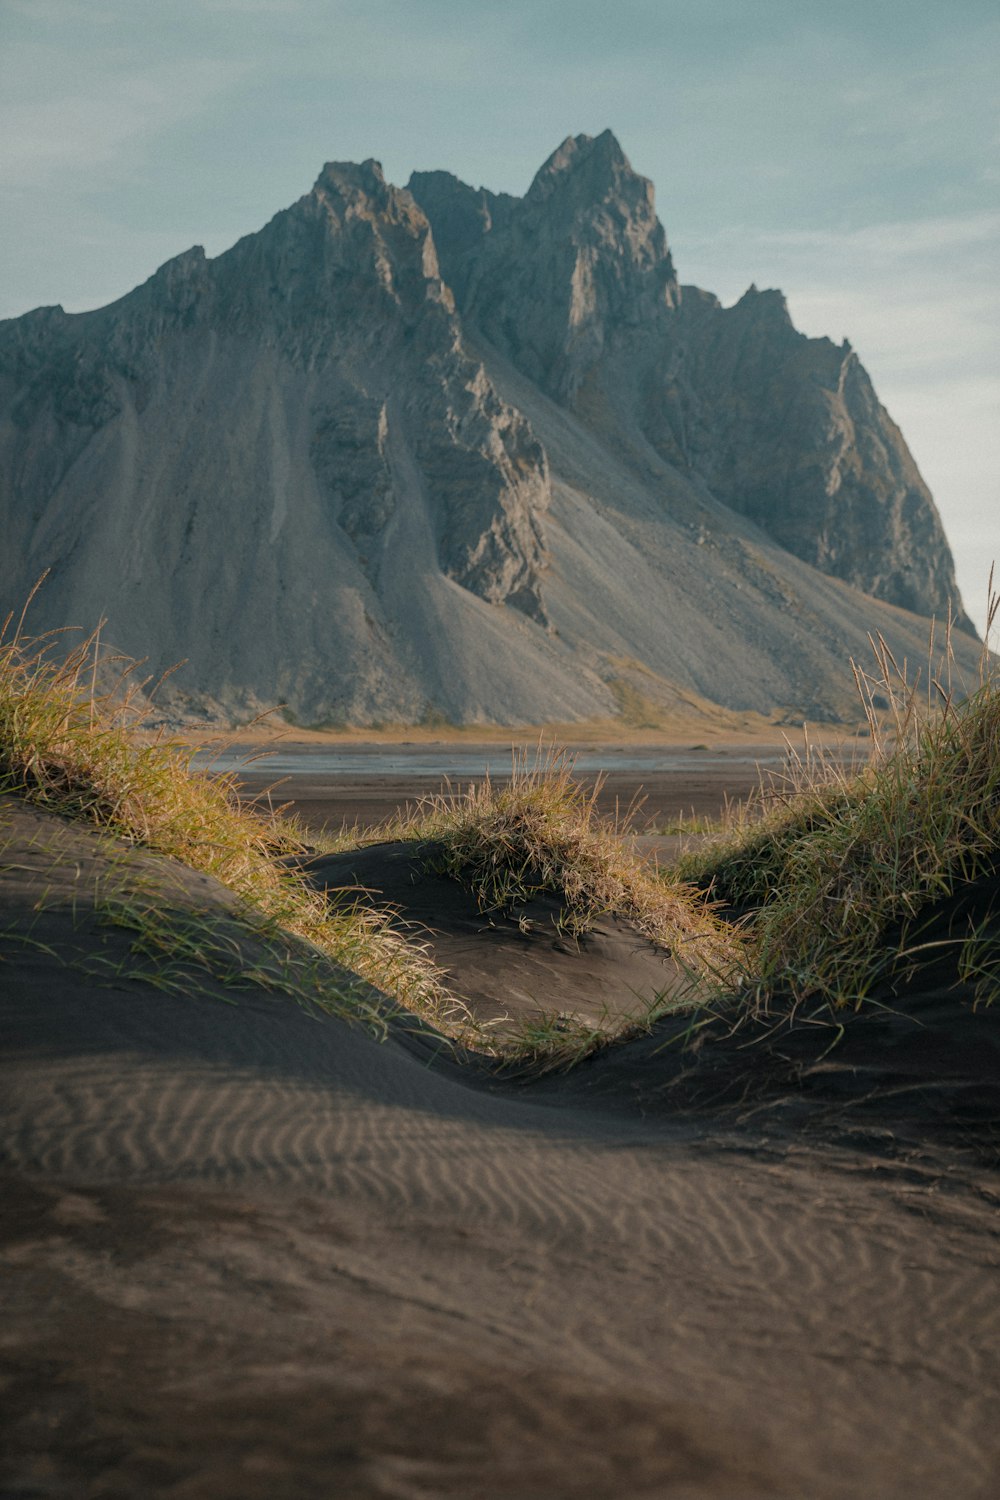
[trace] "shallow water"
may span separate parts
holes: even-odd
[[[245,770],[247,774],[407,778],[446,778],[460,780],[509,775],[512,755],[505,747],[491,747],[487,750],[453,751],[431,748],[421,750],[334,748],[281,750],[248,760],[247,752],[218,755],[200,753],[194,761],[197,766],[219,772]],[[572,759],[577,774],[633,772],[642,774],[695,771],[730,766],[737,760],[768,767],[780,767],[786,756],[766,746],[740,755],[728,752],[612,749],[581,753]]]

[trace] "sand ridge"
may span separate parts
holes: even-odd
[[[434,846],[395,841],[311,859],[304,868],[310,881],[336,898],[393,909],[401,931],[428,944],[436,964],[447,974],[449,987],[484,1022],[496,1027],[510,1018],[562,1013],[591,1024],[633,1015],[639,1018],[670,992],[689,990],[692,982],[680,964],[629,925],[607,914],[595,920],[588,932],[575,938],[561,930],[562,902],[550,895],[538,895],[510,913],[482,911],[472,894],[455,881],[433,873]]]

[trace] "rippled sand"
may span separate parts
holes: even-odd
[[[5,1494],[75,1497],[557,1497],[949,1497],[991,1496],[1000,1455],[996,1202],[1000,1181],[973,1113],[957,1135],[942,1129],[931,1105],[850,1110],[850,1062],[828,1088],[817,1071],[800,1109],[788,1075],[774,1088],[724,1068],[692,1092],[670,1049],[626,1051],[576,1078],[525,1086],[441,1060],[426,1039],[398,1028],[386,1043],[253,990],[187,997],[159,992],[149,976],[109,977],[127,955],[127,935],[95,921],[92,890],[112,876],[120,890],[162,879],[162,863],[8,805],[1,818],[0,951],[3,1331]],[[231,903],[204,877],[178,873],[173,897],[226,925]]]

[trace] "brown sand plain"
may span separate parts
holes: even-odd
[[[307,1015],[287,998],[186,973],[134,955],[133,934],[107,916],[160,890],[172,906],[206,920],[264,976],[275,961],[233,927],[231,899],[208,879],[10,803],[0,806],[0,953],[4,1454],[0,1494],[34,1497],[415,1497],[717,1497],[985,1497],[1000,1494],[1000,1299],[998,1289],[1000,1006],[975,1013],[931,974],[901,1007],[852,1020],[846,1035],[708,1025],[686,1051],[680,1022],[601,1055],[572,1074],[528,1082],[443,1055],[433,1036],[402,1020],[382,1043],[340,1020]],[[295,781],[297,809],[320,826],[389,810],[414,787],[316,787]],[[710,778],[652,789],[653,817],[711,808],[741,784]]]

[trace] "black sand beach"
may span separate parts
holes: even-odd
[[[173,905],[229,931],[231,898],[208,879],[5,800],[0,809],[0,947],[5,1431],[1,1494],[28,1497],[469,1497],[678,1497],[683,1500],[994,1496],[1000,1456],[1000,1312],[997,1233],[1000,1042],[997,1013],[945,1004],[931,977],[912,999],[916,1021],[888,1013],[863,1018],[846,1039],[707,1028],[693,1053],[681,1047],[678,1025],[599,1056],[575,1073],[529,1082],[446,1057],[422,1028],[396,1022],[385,1042],[256,987],[236,991],[203,977],[195,995],[166,991],[132,953],[130,933],[96,908],[111,889],[120,903],[165,888]],[[724,788],[711,780],[657,789],[658,811],[705,810]],[[329,787],[295,800],[317,823],[343,817],[351,792]],[[385,808],[414,789],[373,786],[353,801]],[[271,954],[243,953],[266,975]]]

